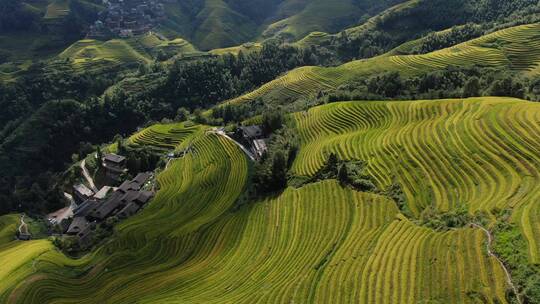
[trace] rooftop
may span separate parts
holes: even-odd
[[[108,186],[103,186],[93,197],[93,198],[101,200],[102,199],[104,199],[111,190],[112,188]]]
[[[129,181],[124,181],[118,188],[118,190],[125,193],[132,190],[140,190],[146,181],[151,177],[151,173],[150,172],[147,172],[143,173],[139,173],[133,180]]]
[[[255,138],[263,136],[263,131],[261,126],[255,125],[251,125],[253,126],[244,126],[240,127],[245,137],[251,138]]]
[[[73,187],[76,192],[82,195],[87,197],[91,197],[95,193],[85,185],[81,183],[82,184],[78,184]]]
[[[123,156],[119,155],[110,153],[111,154],[105,154],[103,158],[104,161],[109,162],[115,163],[119,164],[125,161],[127,159]]]
[[[141,186],[150,178],[152,174],[149,172],[145,172],[143,173],[139,173],[132,181],[137,183],[141,185]]]
[[[140,207],[136,203],[132,202],[131,202],[118,213],[119,217],[124,217],[122,218],[128,217],[134,214],[138,211]]]
[[[87,219],[83,217],[75,217],[69,228],[67,232],[69,234],[77,234],[82,231],[86,230],[89,226],[90,225]]]
[[[90,216],[99,219],[103,219],[107,217],[116,209],[120,206],[122,205],[122,203],[121,199],[123,195],[122,193],[117,191],[117,192],[113,193],[107,200],[100,205],[100,207],[91,213]]]
[[[140,191],[137,197],[135,198],[135,202],[136,202],[142,205],[147,203],[153,196],[153,193],[150,191]]]
[[[79,216],[83,217],[86,216],[95,210],[100,206],[100,203],[95,200],[86,200],[73,211],[74,215],[74,216],[78,217]]]

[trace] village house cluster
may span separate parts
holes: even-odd
[[[150,201],[154,194],[149,188],[153,173],[150,172],[138,173],[132,180],[126,180],[119,187],[104,186],[98,191],[95,192],[82,183],[74,185],[73,190],[73,198],[76,206],[73,210],[73,218],[71,222],[65,220],[58,223],[61,227],[64,234],[78,237],[80,246],[84,248],[91,244],[91,237],[96,225],[110,217],[114,216],[120,219],[124,219],[133,215],[146,204]],[[125,158],[115,154],[107,154],[102,158],[102,163],[107,177],[117,181],[120,179],[120,174],[126,172],[125,165]]]
[[[149,172],[138,173],[132,180],[125,180],[128,170],[126,166],[127,159],[120,155],[110,153],[102,156],[100,164],[104,179],[102,182],[108,184],[99,189],[92,189],[83,183],[74,184],[72,191],[72,206],[61,209],[49,215],[48,219],[50,224],[60,228],[59,234],[76,237],[81,248],[88,248],[94,241],[93,235],[99,225],[112,217],[116,219],[124,219],[133,215],[146,205],[154,195],[152,188],[153,173]],[[239,126],[230,136],[245,148],[246,153],[250,154],[253,160],[261,160],[267,151],[268,136],[260,125]],[[167,157],[172,158],[182,157],[190,150],[189,146],[186,150],[168,153]],[[91,182],[90,187],[96,187]],[[110,186],[121,184],[117,187]],[[222,128],[220,132],[224,133]]]
[[[144,34],[152,30],[162,20],[166,19],[164,4],[158,0],[104,0],[104,4],[108,7],[105,11],[100,12],[98,20],[92,25],[91,25],[87,34],[88,38],[101,39],[105,39],[113,37],[118,37],[125,38]]]

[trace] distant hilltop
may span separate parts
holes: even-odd
[[[103,11],[99,13],[99,18],[91,25],[87,34],[87,38],[101,39],[105,39],[117,37],[125,38],[144,34],[152,30],[162,20],[166,19],[164,4],[158,0],[137,0],[133,1],[115,0],[102,0],[107,8]]]

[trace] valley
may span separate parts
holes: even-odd
[[[177,0],[136,2],[80,0],[6,0],[0,7],[0,175],[0,303],[387,303],[434,304],[453,303],[540,304],[540,5],[537,0],[443,1],[297,0]]]

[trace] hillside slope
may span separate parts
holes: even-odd
[[[535,24],[519,26],[506,29],[445,49],[422,55],[384,55],[368,59],[354,61],[334,68],[312,67],[304,67],[294,70],[254,91],[227,102],[231,104],[248,102],[260,97],[264,97],[282,101],[298,99],[299,97],[312,95],[327,89],[334,89],[341,85],[354,80],[386,72],[396,71],[405,76],[413,76],[432,71],[443,69],[450,66],[467,67],[477,66],[499,68],[521,73],[528,76],[535,76],[540,75],[540,22]]]
[[[277,36],[296,40],[305,36],[310,32],[319,31],[334,33],[353,25],[357,25],[362,19],[375,14],[403,1],[399,0],[371,1],[369,0],[357,1],[327,1],[315,0],[313,1],[286,1],[281,4],[277,12],[277,17],[272,17],[269,19],[277,19],[282,16],[286,18],[277,21],[271,22],[265,29],[261,35],[264,39]]]
[[[66,60],[70,62],[75,71],[87,72],[95,70],[99,72],[99,68],[104,66],[109,67],[116,65],[120,66],[146,64],[151,62],[161,53],[170,57],[176,55],[194,55],[199,53],[192,44],[182,39],[178,38],[171,40],[164,39],[154,34],[150,33],[142,36],[126,39],[112,39],[105,42],[91,39],[85,39],[77,41],[58,55],[57,59]]]
[[[27,60],[41,60],[51,57],[75,41],[84,37],[83,32],[85,27],[94,21],[97,17],[98,12],[104,8],[101,1],[91,0],[32,0],[28,1],[3,1],[0,5],[0,65],[5,62],[14,62],[18,64]]]
[[[540,128],[540,104],[524,102],[516,99],[485,98],[458,100],[401,102],[356,102],[331,104],[311,109],[306,113],[295,115],[303,144],[293,168],[298,175],[313,175],[323,164],[328,153],[335,152],[343,159],[358,159],[366,161],[369,172],[375,179],[382,190],[397,182],[402,186],[409,210],[417,216],[426,208],[431,206],[445,212],[465,205],[470,212],[502,210],[509,208],[514,210],[515,220],[521,224],[522,231],[529,243],[531,261],[540,263],[540,230],[536,218],[540,188],[540,166],[538,132]]]
[[[291,40],[299,39],[312,31],[336,32],[357,24],[363,15],[374,15],[395,4],[405,0],[387,0],[383,1],[363,0],[358,1],[346,0],[327,1],[317,0],[259,0],[255,1],[235,0],[206,0],[193,3],[183,2],[172,2],[167,4],[168,20],[162,23],[158,30],[170,37],[179,35],[191,41],[199,48],[203,50],[235,46],[251,40],[264,39],[279,36]]]
[[[485,251],[487,239],[483,230],[467,226],[439,232],[419,225],[404,216],[394,201],[378,194],[357,192],[331,180],[306,185],[298,189],[289,188],[279,195],[237,209],[231,209],[247,181],[248,165],[244,154],[230,141],[212,134],[199,134],[176,145],[193,144],[193,149],[185,157],[175,161],[158,177],[161,188],[153,201],[139,214],[120,224],[114,236],[93,254],[76,261],[57,255],[45,254],[21,264],[34,271],[25,273],[25,283],[18,278],[0,290],[0,300],[10,303],[101,303],[105,302],[170,303],[376,303],[506,303],[507,279],[499,262]],[[471,211],[511,208],[528,241],[531,261],[538,261],[540,228],[536,225],[540,159],[540,123],[540,105],[526,101],[503,98],[477,98],[465,100],[336,103],[295,114],[296,128],[301,138],[301,148],[293,167],[295,174],[310,175],[320,167],[326,154],[332,151],[347,159],[362,159],[368,163],[369,172],[382,187],[396,179],[402,184],[410,209],[416,212],[431,202],[442,211],[464,204]],[[173,129],[160,125],[131,138],[135,143],[153,145]]]

